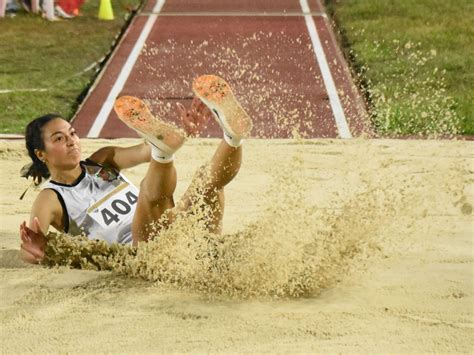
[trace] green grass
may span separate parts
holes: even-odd
[[[343,46],[351,64],[360,77],[360,82],[368,100],[373,123],[380,134],[393,135],[416,134],[430,135],[443,134],[474,134],[474,40],[474,1],[467,0],[326,0],[326,5],[340,32]]]
[[[81,99],[97,74],[96,70],[100,65],[100,61],[109,53],[114,42],[124,26],[132,11],[140,5],[140,0],[118,0],[113,2],[115,19],[111,21],[102,21],[97,18],[99,1],[89,1],[81,8],[83,16],[69,20],[50,22],[37,15],[20,12],[16,17],[0,19],[0,90],[15,90],[11,93],[0,93],[0,133],[23,133],[26,124],[35,117],[51,112],[59,113],[68,119],[73,116]],[[19,90],[36,88],[48,90],[43,92],[25,91]],[[99,64],[89,70],[82,72],[94,63]]]

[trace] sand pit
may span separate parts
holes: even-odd
[[[227,189],[223,247],[216,269],[196,259],[192,253],[201,245],[199,239],[187,243],[182,235],[174,251],[150,250],[157,255],[166,255],[176,277],[153,271],[155,259],[144,256],[127,270],[97,271],[24,265],[18,258],[18,225],[26,219],[36,193],[30,190],[22,202],[18,198],[28,184],[17,172],[28,161],[21,141],[0,142],[1,178],[1,236],[0,249],[2,353],[39,352],[89,353],[104,352],[388,352],[472,352],[474,347],[473,246],[474,162],[473,143],[459,141],[331,140],[250,140],[245,143],[244,163],[238,177]],[[177,154],[178,187],[175,196],[180,197],[190,182],[195,170],[210,157],[218,140],[192,140]],[[104,144],[130,145],[137,140],[82,140],[84,157]],[[145,165],[126,171],[126,175],[138,185],[146,169]]]

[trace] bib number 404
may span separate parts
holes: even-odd
[[[136,203],[138,199],[136,195],[131,191],[127,191],[122,197],[122,199],[118,198],[113,200],[107,207],[103,208],[100,212],[104,223],[107,226],[114,222],[118,223],[120,219],[120,215],[126,215],[131,212],[132,206]]]

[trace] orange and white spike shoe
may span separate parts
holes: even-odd
[[[216,120],[224,131],[224,133],[229,135],[233,138],[240,138],[248,136],[252,128],[252,123],[250,118],[235,97],[228,83],[223,79],[214,75],[204,75],[195,79],[192,86],[193,91],[198,98],[206,104],[214,115]]]
[[[141,100],[135,97],[129,96],[123,96],[116,99],[114,106],[115,111],[120,119],[129,127],[136,131],[139,135],[146,139],[149,143],[155,146],[162,151],[171,154],[180,148],[185,141],[185,132],[172,125],[167,123],[152,115],[147,105]]]

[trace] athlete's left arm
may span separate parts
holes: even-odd
[[[138,145],[122,148],[124,147],[110,146],[104,147],[92,154],[89,158],[93,162],[112,167],[118,170],[134,167],[135,166],[150,161],[151,153],[150,145],[143,143]]]

